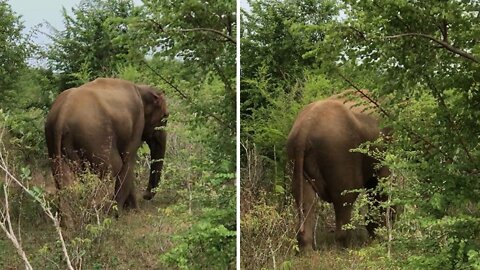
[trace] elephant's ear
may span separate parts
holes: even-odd
[[[153,101],[153,104],[157,106],[160,105],[161,105],[160,95],[159,95],[156,93],[152,91],[149,91],[149,95],[150,94]]]
[[[150,91],[151,96],[152,95],[154,107],[155,107],[161,110],[163,117],[168,117],[168,113],[166,101],[163,92],[158,93],[154,91]]]
[[[138,85],[138,86],[141,90],[142,97],[147,104],[149,104],[153,105],[153,108],[160,109],[162,114],[162,118],[168,116],[168,112],[165,97],[163,93],[164,92],[159,91],[152,87],[147,85]]]
[[[147,103],[145,104],[150,104],[157,105],[159,99],[159,95],[150,87],[146,85],[139,85],[138,87],[142,96],[142,99]]]

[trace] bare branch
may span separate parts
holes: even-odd
[[[480,59],[479,61],[475,56],[464,51],[460,49],[454,47],[450,44],[445,41],[440,40],[432,36],[426,34],[418,33],[402,33],[404,34],[400,34],[388,36],[383,37],[386,39],[393,39],[405,37],[420,37],[428,39],[440,45],[446,49],[454,53],[472,61],[476,63],[480,63]]]
[[[221,36],[231,43],[236,45],[236,41],[231,37],[218,30],[209,28],[191,28],[189,29],[175,29],[175,31],[182,32],[208,32],[216,34]]]
[[[210,28],[186,28],[184,29],[180,28],[166,29],[159,23],[152,19],[148,20],[155,25],[157,29],[164,33],[173,32],[207,32],[215,34],[220,36],[224,38],[229,42],[233,44],[236,44],[236,40],[230,36],[218,30]]]
[[[2,143],[3,133],[4,129],[2,128],[0,135],[0,146],[2,146],[0,150],[0,169],[4,171],[5,175],[6,181],[12,181],[16,184],[36,201],[40,204],[45,214],[52,220],[62,246],[63,255],[67,264],[68,269],[74,270],[73,266],[72,266],[68,251],[65,243],[60,225],[60,222],[57,213],[52,213],[51,209],[48,203],[44,197],[39,197],[32,194],[28,188],[19,180],[11,173],[8,167],[7,162],[3,154],[5,152],[5,148]],[[21,254],[15,243],[16,241],[18,245],[18,242],[13,233],[10,221],[8,221],[8,228],[4,227],[4,220],[1,221],[0,226],[2,229],[12,241],[22,257],[22,258],[26,258],[26,255]],[[9,197],[5,196],[6,200],[5,203],[6,207],[5,214],[2,213],[2,217],[5,219],[10,220],[8,206],[8,198]],[[32,269],[31,266],[28,268],[26,260],[26,269]],[[6,192],[6,186],[3,191]],[[8,233],[9,230],[11,234]]]
[[[24,262],[26,270],[32,270],[33,268],[30,263],[26,254],[22,247],[20,242],[17,238],[13,230],[10,215],[8,191],[8,187],[10,180],[5,178],[5,182],[3,186],[5,203],[4,204],[4,208],[5,213],[2,212],[2,219],[0,223],[0,227],[4,232],[9,240],[11,241],[15,248],[17,252]]]

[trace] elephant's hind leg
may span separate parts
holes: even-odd
[[[134,168],[133,166],[134,162],[128,162],[124,164],[120,172],[116,178],[115,187],[115,199],[117,202],[118,207],[124,208],[137,208],[137,203],[136,198],[134,192],[135,192],[134,183]]]
[[[349,223],[351,219],[352,209],[353,211],[353,203],[344,201],[339,203],[334,203],[335,216],[336,220],[335,239],[340,244],[344,247],[348,247],[350,244],[351,232],[350,230],[346,230],[342,227]]]
[[[313,250],[314,244],[315,216],[316,218],[316,195],[310,183],[305,182],[303,186],[303,206],[298,205],[299,192],[298,187],[294,187],[294,192],[298,207],[299,211],[303,211],[304,220],[302,220],[302,215],[299,214],[299,222],[297,234],[297,239],[300,247],[302,251],[309,251]],[[303,230],[301,230],[302,226],[301,226],[303,222]]]
[[[66,159],[57,158],[56,163],[56,169],[54,173],[55,182],[57,187],[57,190],[61,192],[58,198],[58,203],[60,218],[61,227],[70,229],[74,228],[74,224],[73,217],[74,214],[69,199],[65,197],[65,194],[61,194],[66,191],[69,186],[72,185],[75,180],[75,175],[73,170],[70,166],[69,161],[64,160]]]
[[[110,167],[106,167],[103,169],[110,170],[111,170],[111,178],[112,176],[115,184],[115,185],[113,197],[113,200],[117,202],[118,211],[121,207],[122,209],[123,203],[119,202],[119,196],[121,193],[122,187],[124,180],[125,176],[121,176],[123,164],[122,159],[118,151],[112,149],[109,156],[109,162]],[[107,165],[109,164],[104,164]]]
[[[130,180],[129,181],[129,187],[127,187],[127,190],[128,194],[125,200],[124,207],[126,209],[130,208],[131,209],[136,209],[137,207],[137,201],[135,193],[134,178],[134,170],[132,169],[130,170],[129,171],[127,176]]]

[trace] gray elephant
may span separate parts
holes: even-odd
[[[69,89],[61,93],[54,102],[48,115],[45,126],[45,133],[49,157],[51,161],[52,171],[57,189],[63,189],[74,181],[76,170],[80,169],[86,165],[101,176],[110,175],[115,178],[115,188],[114,197],[119,207],[130,207],[135,208],[137,204],[134,187],[134,170],[137,150],[144,141],[148,144],[152,161],[148,186],[143,197],[148,200],[153,198],[160,179],[166,143],[166,133],[164,129],[168,115],[166,102],[164,94],[147,85],[137,85],[122,79],[100,78],[76,88]]]
[[[359,193],[343,191],[365,188],[371,189],[376,187],[378,183],[378,177],[385,177],[389,175],[389,170],[385,167],[375,170],[376,160],[364,154],[350,151],[365,142],[376,140],[385,130],[381,130],[379,126],[379,118],[370,107],[366,105],[364,97],[355,91],[349,90],[324,100],[309,104],[301,111],[295,121],[288,137],[287,144],[288,157],[294,164],[292,188],[300,216],[297,237],[301,250],[311,250],[313,246],[313,238],[315,218],[315,200],[316,194],[323,200],[333,204],[336,224],[335,235],[336,240],[346,247],[349,243],[349,232],[341,227],[350,222],[353,204]],[[373,237],[377,223],[372,222],[367,225],[368,233]],[[381,199],[377,194],[377,199]]]

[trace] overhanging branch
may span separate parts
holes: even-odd
[[[394,35],[388,36],[383,37],[387,39],[392,39],[406,37],[420,37],[428,39],[440,45],[446,49],[454,53],[472,61],[476,63],[480,63],[480,62],[475,56],[464,51],[460,49],[454,47],[450,44],[445,41],[441,40],[429,35],[420,33],[405,33],[401,34]]]

